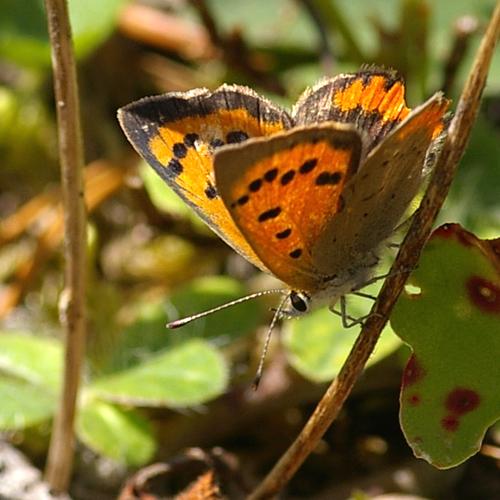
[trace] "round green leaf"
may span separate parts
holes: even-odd
[[[35,386],[43,387],[56,393],[59,389],[62,371],[63,356],[62,345],[57,340],[18,333],[0,333],[0,371],[12,376],[23,380]]]
[[[200,340],[195,339],[172,348],[167,352],[157,355],[132,368],[104,378],[94,383],[91,388],[94,393],[105,399],[126,404],[149,406],[184,407],[203,403],[220,395],[226,389],[228,380],[228,372],[225,360],[219,352],[207,342]]]
[[[169,321],[202,312],[240,298],[248,293],[247,289],[238,281],[228,277],[219,276],[201,278],[193,281],[172,295],[168,308]],[[169,335],[181,335],[184,339],[188,336],[203,336],[209,338],[216,339],[218,343],[227,343],[231,340],[247,334],[252,331],[259,325],[262,318],[261,311],[258,301],[250,300],[199,319],[179,329],[169,333]]]
[[[498,256],[488,242],[480,240],[456,224],[448,224],[436,230],[423,252],[418,268],[410,278],[411,287],[399,299],[391,319],[394,330],[414,351],[406,368],[401,393],[400,420],[405,436],[416,456],[423,458],[438,468],[449,468],[459,464],[478,451],[487,428],[500,417],[500,393],[497,388],[500,377],[500,280]]]
[[[94,399],[89,401],[79,411],[77,419],[77,433],[80,440],[87,446],[102,455],[129,466],[140,466],[150,461],[155,451],[156,446],[150,423],[135,410],[128,410],[112,404]]]
[[[41,388],[22,380],[18,380],[6,377],[0,376],[0,430],[15,430],[38,424],[51,418],[55,410],[57,399],[54,394]]]
[[[172,330],[166,329],[166,323],[174,319],[191,315],[242,297],[249,292],[239,281],[226,277],[214,276],[196,279],[173,294],[166,303],[164,299],[138,304],[137,319],[123,331],[113,353],[106,371],[127,368],[139,363],[151,354],[196,338],[202,337],[210,340],[219,346],[228,344],[238,337],[245,335],[254,330],[262,320],[262,310],[257,301],[249,301],[200,319],[179,329]]]

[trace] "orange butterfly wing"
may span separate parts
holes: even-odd
[[[224,145],[238,143],[253,137],[267,136],[291,127],[291,119],[285,112],[248,88],[234,85],[223,85],[212,93],[203,88],[184,93],[171,93],[142,99],[120,109],[118,113],[119,122],[129,140],[137,151],[156,171],[177,194],[182,197],[214,231],[231,246],[256,266],[266,270],[264,265],[241,234],[231,218],[218,193],[214,177],[213,164],[214,151]]]
[[[340,198],[344,185],[355,172],[360,162],[362,145],[360,136],[351,126],[331,123],[305,128],[299,128],[264,139],[254,139],[240,145],[221,149],[215,154],[215,171],[217,188],[234,221],[259,258],[273,274],[293,288],[303,290],[316,290],[321,279],[312,259],[311,250],[328,223],[340,208]]]
[[[442,119],[448,104],[439,94],[412,112],[405,104],[403,80],[394,72],[373,67],[325,80],[305,92],[295,106],[291,117],[284,111],[245,87],[224,85],[213,92],[203,89],[142,99],[119,110],[119,120],[128,138],[138,152],[160,175],[224,240],[256,266],[270,271],[294,289],[316,291],[328,286],[328,278],[345,269],[351,270],[363,264],[366,252],[376,252],[381,241],[388,237],[421,184],[427,150],[442,127]]]
[[[368,154],[361,167],[346,186],[342,195],[346,209],[337,217],[329,222],[328,226],[315,243],[312,254],[321,272],[330,274],[350,266],[364,265],[359,260],[365,259],[368,252],[376,252],[380,244],[391,235],[418,191],[426,174],[426,163],[434,141],[443,130],[443,117],[450,103],[441,93],[437,93],[420,106],[416,108],[373,149]]]
[[[406,106],[405,97],[405,87],[402,77],[395,71],[370,66],[366,66],[356,73],[338,75],[332,78],[322,80],[302,94],[293,110],[294,122],[298,125],[310,125],[328,121],[332,121],[352,124],[365,133],[366,149],[370,150],[384,138],[389,132],[406,118],[411,110]]]

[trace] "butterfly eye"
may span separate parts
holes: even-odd
[[[309,307],[310,298],[307,294],[303,293],[297,292],[292,291],[290,295],[290,300],[292,305],[297,312],[303,313],[307,311]]]

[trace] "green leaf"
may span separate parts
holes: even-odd
[[[316,382],[321,382],[333,379],[338,373],[352,347],[359,332],[359,326],[348,329],[343,328],[340,318],[332,313],[328,309],[324,308],[313,312],[300,319],[289,321],[285,328],[284,344],[288,351],[288,355],[291,365],[304,376]],[[377,345],[375,352],[370,358],[368,365],[373,364],[391,353],[401,344],[390,328],[386,328]],[[362,304],[360,297],[348,297],[349,314],[359,318],[367,313],[369,304]]]
[[[101,0],[87,0],[83,2],[79,0],[69,0],[69,8],[74,39],[75,51],[78,57],[84,57],[89,54],[99,45],[110,36],[115,26],[117,18],[121,8],[130,0],[107,0],[104,2]]]
[[[55,410],[57,401],[55,394],[43,388],[32,385],[28,382],[0,375],[0,430],[18,430],[33,425],[38,424],[51,418]]]
[[[128,404],[150,406],[181,407],[194,405],[203,403],[220,395],[227,388],[228,376],[226,362],[221,354],[213,347],[205,341],[193,339],[166,352],[155,356],[128,370],[103,378],[92,385],[91,390],[100,397],[112,401]]]
[[[158,352],[177,342],[182,339],[172,337],[172,332],[166,328],[167,317],[164,299],[160,298],[147,302],[139,302],[131,306],[135,319],[132,323],[123,330],[117,339],[110,356],[109,360],[104,368],[106,373],[114,372],[126,369],[136,365],[142,362],[153,354]]]
[[[0,333],[0,371],[36,386],[43,387],[53,392],[58,392],[61,379],[63,358],[62,345],[57,340],[27,335],[20,333]]]
[[[435,231],[423,253],[417,270],[412,274],[406,292],[400,297],[391,319],[394,330],[415,352],[406,367],[401,393],[400,421],[405,435],[416,456],[423,458],[438,468],[449,468],[459,464],[478,451],[487,428],[500,417],[500,393],[497,388],[500,377],[500,283],[498,256],[488,243],[479,239],[456,224],[448,224]]]
[[[187,218],[196,225],[198,229],[206,230],[206,234],[214,234],[208,230],[206,225],[195,213],[192,208],[181,199],[166,183],[147,163],[143,161],[140,166],[139,173],[144,183],[144,186],[152,202],[159,210],[178,217]]]
[[[25,66],[43,67],[50,65],[50,49],[48,40],[47,23],[43,0],[3,0],[0,4],[0,56]],[[75,52],[78,57],[85,57],[108,37],[113,30],[118,12],[126,0],[108,0],[104,3],[100,0],[87,0],[83,2],[76,0],[69,0],[69,7]]]
[[[183,343],[192,339],[202,337],[222,346],[254,330],[262,320],[262,309],[255,300],[243,303],[194,322],[176,330],[167,330],[166,325],[167,321],[206,310],[244,296],[248,291],[241,283],[228,277],[216,276],[196,279],[172,295],[166,304],[164,299],[138,304],[137,319],[122,332],[106,371],[128,368],[141,362],[153,353]]]
[[[245,287],[238,281],[228,277],[219,276],[200,278],[191,282],[172,296],[168,308],[170,321],[204,311],[242,297],[248,293]],[[226,344],[234,339],[247,334],[252,331],[260,324],[262,317],[260,305],[257,300],[250,300],[200,319],[177,330],[169,335],[181,335],[183,339],[192,336],[203,336],[207,338],[216,339],[218,343]]]
[[[156,448],[155,440],[150,423],[135,410],[128,410],[112,404],[94,399],[83,405],[77,416],[77,433],[79,438],[84,444],[98,453],[129,466],[140,466],[151,460]]]

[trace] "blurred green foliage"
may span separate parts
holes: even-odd
[[[0,6],[0,57],[27,67],[39,67],[46,71],[50,65],[50,50],[44,4],[44,0],[4,0]],[[87,0],[83,3],[76,0],[68,0],[75,51],[76,55],[80,58],[88,55],[110,36],[115,27],[118,11],[128,0],[108,0],[104,2],[97,0]]]
[[[187,208],[148,167],[140,166],[138,176],[145,189],[126,188],[92,215],[93,239],[89,294],[91,335],[86,381],[80,406],[77,436],[93,450],[133,466],[149,461],[155,452],[155,430],[142,407],[175,408],[200,405],[228,391],[236,365],[253,363],[252,354],[241,356],[241,340],[270,320],[259,303],[249,302],[206,318],[175,332],[165,331],[165,321],[202,311],[241,296],[254,287],[254,275],[239,261],[228,263],[227,252]],[[444,66],[454,40],[454,22],[461,16],[476,16],[482,29],[496,1],[492,0],[429,2],[422,0],[315,0],[310,2],[319,14],[332,53],[322,54],[320,28],[297,0],[231,0],[206,1],[225,41],[239,40],[263,79],[228,63],[223,57],[187,60],[181,54],[129,40],[117,24],[126,0],[71,2],[69,3],[78,60],[88,159],[122,160],[126,148],[114,115],[118,107],[145,94],[175,89],[161,79],[172,75],[214,87],[225,81],[248,84],[281,104],[291,105],[300,92],[322,75],[357,70],[362,62],[396,67],[407,79],[409,104],[415,105],[444,83]],[[47,36],[43,0],[4,0],[0,5],[0,209],[3,217],[57,180],[57,155]],[[61,372],[62,347],[59,341],[45,338],[41,333],[60,334],[55,311],[62,280],[60,259],[53,258],[45,264],[13,318],[5,322],[0,341],[0,429],[15,430],[40,425],[53,416]],[[447,204],[440,217],[442,221],[458,221],[481,236],[497,236],[500,226],[500,153],[499,149],[500,53],[496,52],[485,91],[488,107],[479,118]],[[284,345],[289,362],[301,375],[316,382],[334,378],[352,345],[356,332],[341,330],[338,319],[323,310],[284,325]],[[480,36],[472,36],[449,96],[457,99]],[[172,2],[169,13],[184,21],[201,24],[197,11],[187,3]],[[388,328],[371,363],[384,358],[399,345]],[[14,279],[5,254],[0,248],[0,265],[7,282]],[[365,313],[367,306],[350,300],[355,315]],[[23,239],[36,239],[37,228],[31,227]],[[33,336],[11,332],[28,326]],[[247,279],[247,283],[231,278],[227,274]],[[10,243],[10,253],[16,253],[16,243]],[[160,234],[173,233],[166,241]]]

